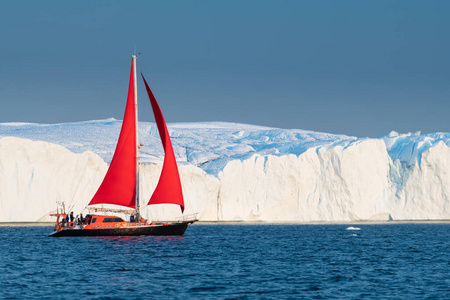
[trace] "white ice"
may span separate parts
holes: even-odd
[[[362,230],[358,227],[355,227],[351,226],[347,228],[346,229],[346,230],[353,231],[357,231]]]
[[[377,220],[435,220],[450,219],[450,133],[414,134],[400,134],[393,132],[377,139],[360,138],[292,129],[288,130],[241,124],[216,122],[212,123],[177,123],[168,125],[178,162],[186,205],[185,214],[198,212],[201,220],[291,222]],[[47,214],[56,208],[56,201],[64,202],[76,212],[82,211],[101,182],[113,154],[122,121],[109,120],[56,124],[0,123],[0,222],[49,221]],[[141,196],[143,204],[149,197],[158,180],[163,153],[155,123],[140,123],[140,131],[142,167]],[[165,219],[175,217],[181,213],[177,206],[144,207],[144,215],[151,219]]]

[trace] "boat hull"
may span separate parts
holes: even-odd
[[[59,231],[55,231],[48,236],[55,237],[68,237],[91,236],[144,236],[142,235],[151,236],[182,236],[186,230],[188,225],[193,222],[181,222],[177,223],[165,225],[152,225],[135,227],[115,228],[84,229],[64,229]]]

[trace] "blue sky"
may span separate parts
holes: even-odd
[[[450,87],[450,1],[201,1],[18,1],[2,0],[0,6],[0,122],[23,122],[56,123],[110,118],[123,119],[131,56],[137,47],[139,70],[144,73],[160,104],[167,122],[228,121],[284,128],[291,128],[374,137],[386,134],[392,130],[403,132],[424,132],[449,131]],[[150,105],[141,84],[139,89],[141,105],[140,116],[141,121],[153,121]]]

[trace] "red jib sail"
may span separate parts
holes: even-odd
[[[124,206],[132,208],[136,208],[135,192],[136,194],[136,138],[134,90],[133,61],[132,63],[127,102],[123,122],[118,142],[111,163],[102,183],[94,196],[88,205],[99,204],[111,204]]]
[[[162,113],[158,104],[143,75],[141,74],[151,103],[155,119],[165,153],[163,167],[159,181],[153,194],[148,203],[149,205],[154,204],[175,204],[180,206],[183,213],[184,209],[184,203],[180,179],[175,157],[165,121],[164,120]]]

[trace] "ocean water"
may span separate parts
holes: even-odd
[[[0,299],[7,299],[238,299],[379,299],[383,298],[400,299],[450,299],[450,224],[437,223],[429,224],[393,224],[323,225],[209,225],[197,224],[190,226],[184,237],[101,237],[51,238],[46,236],[52,231],[52,227],[0,227],[1,254],[0,273]],[[347,230],[351,225],[361,230]]]

